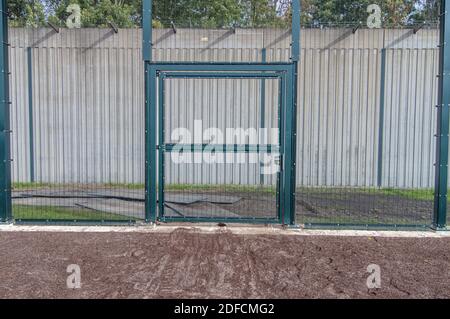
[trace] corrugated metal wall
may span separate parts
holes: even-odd
[[[143,66],[137,30],[122,30],[120,37],[115,37],[109,30],[64,30],[59,35],[48,29],[25,30],[21,29],[11,29],[11,59],[12,121],[13,180],[17,182],[28,182],[32,180],[30,157],[29,93],[31,87],[34,145],[34,178],[36,182],[52,183],[144,183],[144,111]],[[31,64],[32,77],[29,83],[29,60]]]
[[[417,188],[431,188],[434,184],[434,160],[435,108],[437,93],[438,29],[424,29],[415,34],[410,30],[359,30],[354,34],[348,29],[314,29],[302,31],[302,53],[299,74],[298,147],[298,184],[312,186],[375,186]],[[106,29],[63,30],[58,34],[50,29],[11,29],[10,33],[11,45],[11,73],[13,178],[15,182],[29,182],[34,177],[35,182],[64,183],[123,183],[142,184],[144,180],[144,113],[143,64],[141,60],[141,30],[120,30],[118,34]],[[289,33],[282,30],[176,30],[155,30],[155,60],[260,61],[262,49],[267,48],[267,61],[287,61],[289,57]],[[206,109],[210,107],[209,97],[220,99],[243,93],[240,86],[217,87],[217,80],[211,80],[209,92],[192,103]],[[380,119],[381,53],[386,48],[384,118]],[[251,107],[248,114],[258,114],[259,87],[243,92]],[[242,177],[238,173],[227,176],[227,183],[250,184],[258,182],[258,176]],[[193,80],[189,86],[181,81],[170,88],[175,104],[177,92],[197,91]],[[30,140],[34,143],[34,160],[32,166]],[[187,111],[178,115],[196,117],[196,113]],[[257,174],[257,170],[249,166],[248,173]],[[218,102],[222,106],[227,110],[226,101]],[[382,168],[381,180],[377,171]],[[174,117],[173,123],[182,123]],[[379,140],[381,131],[384,139]]]
[[[191,133],[191,140],[183,143],[200,143],[195,140],[197,134],[196,129],[206,135],[205,139],[211,137],[216,140],[211,144],[218,145],[250,144],[279,145],[278,125],[279,111],[278,105],[279,89],[278,80],[264,79],[265,92],[264,99],[264,122],[261,126],[261,93],[262,79],[221,79],[215,80],[201,79],[166,80],[165,97],[165,141],[172,142],[171,137],[172,132],[178,128],[187,128]],[[210,162],[208,153],[198,154],[202,163],[193,163],[195,159],[194,154],[186,153],[188,163],[177,164],[175,161],[167,160],[165,164],[167,181],[179,184],[228,184],[259,185],[263,183],[267,185],[274,185],[276,181],[276,171],[272,174],[266,174],[263,178],[260,173],[260,160],[264,154],[252,153],[248,154],[242,153],[237,154],[229,153],[215,154],[215,162]],[[267,140],[258,141],[259,137],[264,135],[260,128],[266,128]],[[237,136],[229,129],[240,128],[244,134]],[[177,160],[178,153],[169,154]],[[221,131],[206,131],[210,127]],[[202,127],[195,128],[195,124],[200,124],[199,119]],[[202,143],[209,143],[208,139]]]

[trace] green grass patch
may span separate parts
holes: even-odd
[[[192,191],[215,192],[224,192],[224,193],[228,192],[239,193],[239,192],[246,193],[259,193],[276,194],[276,187],[266,186],[254,186],[232,185],[204,185],[196,184],[198,185],[188,184],[168,184],[164,186],[166,191]]]
[[[381,192],[386,195],[405,197],[412,199],[428,201],[433,201],[434,199],[434,190],[430,189],[399,189],[388,188],[384,189],[381,189]]]
[[[120,221],[128,221],[133,219],[133,218],[110,213],[68,208],[48,206],[39,206],[17,205],[13,205],[13,216],[15,220],[76,220],[80,221],[85,220],[97,220]]]
[[[352,194],[383,195],[400,197],[418,200],[432,201],[434,197],[434,189],[409,189],[387,188],[329,187],[301,187],[296,189],[297,193],[314,194],[318,195],[323,194],[328,197],[334,195],[338,198],[342,194]],[[259,193],[276,194],[276,187],[272,186],[265,186],[257,185],[253,186],[245,185],[215,185],[193,184],[166,184],[164,188],[168,191],[192,191],[215,192],[228,192]],[[13,183],[13,190],[42,189],[42,188],[65,189],[75,188],[80,190],[84,187],[89,188],[100,188],[121,189],[134,190],[145,189],[145,184],[125,184],[115,183],[93,184],[62,184],[40,183]]]
[[[57,187],[54,185],[56,184],[44,183],[33,183],[19,182],[17,183],[13,183],[12,185],[12,189],[15,190],[38,189],[43,188]]]
[[[332,187],[326,188],[320,187],[314,188],[316,187],[307,188],[303,187],[301,188],[297,188],[296,192],[298,193],[313,194],[318,195],[323,194],[327,197],[334,195],[338,198],[341,194],[353,195],[362,194],[378,196],[382,195],[389,196],[401,197],[411,199],[427,201],[433,201],[434,197],[434,189],[407,189],[385,188],[344,188],[342,187],[338,188]]]
[[[18,183],[12,183],[12,190],[19,190],[40,189],[44,188],[63,189],[68,189],[72,188],[77,189],[90,188],[88,189],[95,188],[113,188],[128,189],[132,190],[137,189],[145,189],[145,184],[124,184],[114,183],[92,184],[65,184],[43,183],[24,183],[20,182]]]
[[[141,189],[144,190],[145,188],[145,184],[127,184],[111,183],[108,183],[104,184],[99,184],[100,186],[98,187],[103,188],[122,188],[130,190],[137,190]],[[97,188],[97,185],[93,185],[96,186]]]

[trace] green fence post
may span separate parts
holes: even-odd
[[[145,222],[156,222],[157,216],[156,210],[157,208],[157,186],[156,135],[156,125],[157,117],[156,112],[157,108],[156,103],[156,71],[152,64],[152,0],[143,0],[142,12],[143,45],[142,54],[145,66]]]
[[[450,0],[441,0],[440,25],[440,48],[438,97],[437,114],[437,138],[436,157],[437,161],[436,165],[435,184],[434,210],[433,229],[442,229],[446,227],[448,180],[448,159],[449,151],[448,147],[449,141],[449,117],[450,95],[450,18],[448,10],[450,7]]]
[[[143,40],[143,44],[142,48],[143,52],[143,60],[146,61],[151,62],[152,58],[152,0],[143,0],[142,11],[142,18]]]
[[[289,187],[285,191],[289,193],[288,211],[287,212],[289,216],[289,225],[295,225],[296,221],[296,207],[295,203],[296,191],[296,169],[297,165],[296,161],[297,153],[297,117],[298,95],[298,68],[300,57],[300,39],[301,23],[300,19],[301,13],[300,0],[292,0],[292,54],[291,58],[292,64],[292,69],[290,77],[292,81],[288,81],[289,89],[291,91],[292,99],[286,106],[287,108],[291,108],[289,117],[291,124],[291,128],[285,132],[290,135],[290,160],[285,164],[289,164]]]
[[[11,187],[11,167],[10,144],[10,118],[9,114],[10,110],[9,91],[9,83],[8,38],[8,31],[7,0],[0,0],[0,43],[1,47],[0,54],[0,68],[1,72],[0,81],[0,222],[9,222],[12,218]]]

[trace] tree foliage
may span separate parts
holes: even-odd
[[[71,4],[76,4],[80,5],[81,11],[81,21],[83,27],[103,27],[108,26],[109,22],[113,22],[120,27],[127,28],[138,26],[141,18],[141,1],[135,0],[42,0],[38,1],[28,0],[8,0],[8,8],[10,12],[10,20],[13,26],[36,26],[45,24],[46,22],[50,22],[56,25],[64,26],[66,20],[70,13],[66,12],[67,7]]]
[[[172,22],[182,27],[186,26],[195,27],[230,27],[234,26],[249,27],[279,26],[285,24],[285,16],[279,13],[277,1],[271,0],[248,0],[244,1],[240,0],[176,0],[154,0],[153,4],[154,18],[162,23],[162,25],[167,26]]]
[[[42,3],[31,0],[9,0],[8,3],[9,18],[11,22],[12,26],[25,26],[36,27],[42,25],[45,21],[44,7]]]
[[[342,24],[357,23],[366,21],[369,14],[366,10],[370,4],[377,4],[381,9],[381,19],[383,27],[387,27],[416,24],[426,21],[437,21],[439,0],[360,0],[356,1],[352,0],[302,0],[303,10],[302,22],[305,24]]]
[[[172,22],[179,27],[191,27],[212,28],[237,26],[242,27],[289,27],[291,12],[289,8],[292,0],[153,0],[153,26],[158,27],[170,27]],[[43,26],[47,21],[63,27],[69,14],[66,10],[67,6],[74,3],[79,4],[81,9],[81,21],[83,27],[105,27],[111,22],[122,28],[138,27],[141,22],[141,10],[142,0],[9,0],[8,4],[12,26],[27,26],[32,27]],[[382,10],[382,22],[385,27],[413,24],[429,21],[437,20],[439,0],[301,0],[302,10],[301,20],[303,25],[310,25],[315,26],[322,25],[345,24],[364,22],[368,18],[367,6],[374,3],[379,5]]]

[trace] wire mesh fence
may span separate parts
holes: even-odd
[[[439,53],[438,46],[438,30],[436,25],[421,26],[420,31],[415,32],[414,26],[391,29],[372,30],[365,28],[355,30],[351,24],[303,31],[304,42],[299,77],[310,82],[300,80],[299,95],[298,140],[298,188],[296,198],[297,219],[307,224],[311,223],[375,225],[429,225],[432,219],[433,205],[437,91]]]
[[[308,225],[397,226],[428,226],[432,223],[436,152],[436,108],[438,92],[439,38],[436,11],[432,8],[413,20],[407,13],[401,18],[389,11],[386,3],[381,3],[383,25],[374,28],[362,19],[348,20],[317,14],[304,3],[301,34],[301,57],[298,73],[296,183],[296,223]],[[120,17],[107,6],[99,5],[94,14],[81,6],[80,20],[68,17],[77,11],[67,9],[68,5],[51,7],[47,1],[34,1],[32,21],[18,19],[13,7],[10,22],[11,117],[12,137],[13,212],[15,220],[76,221],[141,221],[145,219],[145,127],[144,74],[140,5],[122,8]],[[154,61],[257,62],[288,62],[291,57],[290,2],[271,2],[266,16],[244,1],[229,1],[227,9],[196,1],[202,8],[178,6],[174,1],[153,1],[153,57]],[[224,152],[197,150],[185,151],[185,156],[201,156],[201,163],[177,163],[169,150],[164,149],[164,175],[164,205],[159,204],[159,215],[163,208],[166,217],[278,218],[280,200],[277,174],[261,175],[260,157],[279,154],[260,150]],[[176,144],[171,135],[179,128],[194,129],[194,121],[203,121],[203,128],[255,130],[258,136],[263,128],[283,129],[279,126],[278,82],[271,79],[168,79],[165,94],[165,144]],[[211,155],[242,157],[243,163],[205,163]],[[354,1],[364,13],[362,17],[367,17],[367,4]],[[418,11],[412,7],[402,10],[414,12]],[[67,19],[76,25],[69,29]],[[201,139],[198,144],[208,144],[208,140]],[[247,139],[241,146],[251,144]]]
[[[144,110],[143,69],[139,31],[127,29],[115,30],[113,25],[97,21],[83,22],[83,26],[88,28],[68,27],[63,20],[55,21],[56,17],[52,15],[46,19],[29,22],[20,27],[13,27],[19,21],[12,16],[10,31],[10,59],[12,104],[11,111],[12,142],[13,216],[16,221],[23,222],[30,220],[47,221],[90,222],[96,221],[127,222],[143,220],[145,196],[144,177]],[[46,1],[29,2],[32,18],[38,18],[42,12],[50,16]],[[64,10],[61,19],[66,19],[69,14],[77,14],[76,7],[66,12],[66,6],[60,6]],[[76,16],[72,22],[77,23]]]

